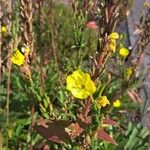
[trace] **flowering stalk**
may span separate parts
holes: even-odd
[[[8,57],[8,71],[7,69],[8,73],[6,87],[7,87],[6,92],[7,92],[6,97],[6,150],[10,149],[9,148],[9,136],[8,134],[9,130],[10,118],[9,120],[10,111],[9,107],[10,103],[10,90],[11,74],[11,70],[12,66],[11,68],[12,65],[11,64],[10,57]],[[12,23],[11,18],[12,20],[11,16],[12,18],[11,14],[12,16],[12,4],[10,0],[7,0],[3,2],[3,7],[4,7],[6,12],[6,16],[2,16],[5,17],[6,17],[7,23],[7,36],[8,34],[11,38],[12,32]],[[13,47],[12,43],[12,39],[8,40],[7,46],[8,52],[8,56],[10,56],[12,52]]]
[[[21,22],[21,26],[20,28],[22,32],[22,39],[23,37],[22,41],[29,47],[30,51],[30,56],[34,57],[33,56],[34,41],[33,39],[32,22],[33,18],[32,13],[33,12],[32,5],[32,0],[23,0],[19,1],[21,2],[21,20],[22,18]],[[30,133],[30,150],[34,149],[33,148],[32,143],[32,135],[34,123],[34,103],[31,109],[31,123],[29,131]],[[26,70],[28,70],[27,72],[30,73],[28,64],[24,64],[26,65],[21,67],[24,74],[25,73],[26,73]],[[29,82],[33,83],[31,81]],[[30,76],[32,75],[28,75]],[[31,79],[29,76],[30,79],[31,80]]]
[[[81,65],[82,61],[82,57],[84,56],[81,55],[82,50],[85,46],[84,35],[85,37],[84,33],[85,29],[84,24],[85,26],[85,21],[87,17],[87,10],[85,9],[87,5],[87,3],[85,7],[84,3],[82,6],[82,2],[76,1],[74,1],[72,7],[73,5],[74,21],[73,32],[74,38],[75,44],[74,42],[75,46],[74,44],[75,47],[78,51],[78,58],[79,60],[78,65]]]
[[[1,27],[2,29],[1,20],[0,22],[0,86],[1,88],[2,74],[2,70],[1,72],[2,68],[1,70],[2,66],[2,58],[1,56],[2,52],[1,54],[2,50],[1,48],[2,42],[2,38]],[[0,150],[2,150],[2,137],[1,124],[0,125]],[[0,18],[2,18],[2,9],[0,5]],[[0,107],[0,109],[1,109],[1,108]]]
[[[32,54],[33,54],[33,49],[34,45],[33,45],[34,43],[33,38],[32,19],[33,21],[32,14],[32,0],[21,0],[21,15],[22,19],[21,24],[20,30],[21,28],[23,40],[26,45],[29,46],[31,52],[29,53]],[[25,19],[25,23],[24,21]]]

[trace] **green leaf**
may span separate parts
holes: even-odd
[[[21,125],[19,125],[16,130],[15,135],[17,137],[19,137],[21,134],[21,130],[22,132],[23,126]]]

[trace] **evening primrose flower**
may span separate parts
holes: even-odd
[[[25,58],[23,54],[18,50],[20,49],[15,49],[15,51],[12,55],[11,57],[11,61],[12,63],[17,65],[20,66],[24,63]]]
[[[113,40],[119,39],[119,34],[116,32],[112,32],[108,37],[108,39],[115,39]]]
[[[116,47],[117,43],[116,45],[116,40],[119,39],[119,34],[116,32],[111,33],[108,37],[107,42],[106,49],[114,52],[116,51]]]
[[[114,107],[120,107],[122,104],[120,100],[118,99],[114,101],[113,104]]]
[[[108,49],[114,52],[115,52],[116,48],[116,41],[113,39],[111,39],[108,45]]]
[[[78,71],[74,71],[73,74],[69,75],[66,80],[66,84],[67,84],[66,86],[69,91],[71,91],[72,95],[77,98],[82,99],[84,99],[93,94],[96,90],[95,84],[94,83],[91,79],[89,74],[87,73],[82,72],[81,70],[76,70]]]
[[[129,50],[123,47],[119,50],[119,52],[120,56],[125,57],[129,54]]]
[[[99,108],[104,107],[107,105],[111,104],[110,103],[106,96],[101,96],[97,103],[97,104]]]
[[[7,31],[7,30],[6,26],[2,26],[1,28],[1,32],[4,33],[8,32]]]
[[[17,65],[20,66],[22,65],[29,54],[30,50],[29,47],[23,44],[19,44],[17,48],[15,50],[11,57],[11,59],[12,63]]]

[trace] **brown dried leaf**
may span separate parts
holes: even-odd
[[[20,70],[23,75],[28,78],[31,79],[31,73],[30,66],[25,62],[22,66],[21,64]]]
[[[80,126],[80,127],[84,128],[91,124],[91,117],[87,116],[85,116],[87,117],[83,116],[83,114],[79,114],[78,117],[77,121]]]
[[[70,137],[74,138],[80,135],[84,130],[84,129],[80,127],[78,123],[72,123],[72,124],[65,128],[65,130],[70,136]]]
[[[104,130],[101,129],[97,131],[97,138],[101,139],[102,140],[106,141],[115,145],[117,145],[117,143],[112,137],[111,138],[109,134],[104,131]]]
[[[68,121],[62,121],[64,120],[56,121],[40,120],[35,127],[36,132],[37,132],[48,140],[56,143],[63,143],[67,141],[71,140],[71,139],[67,132],[65,131],[65,127],[69,126],[71,123]]]
[[[142,62],[143,62],[145,57],[145,53],[143,52],[140,57],[139,62],[140,60],[140,64],[142,64]]]
[[[113,120],[112,120],[109,118],[104,118],[103,120],[103,124],[113,125],[117,125],[117,122]]]
[[[87,116],[90,110],[91,104],[91,100],[89,96],[85,101],[85,104],[83,106],[83,113],[82,111],[83,116]]]
[[[130,98],[136,103],[142,103],[142,101],[140,97],[139,98],[139,94],[132,90],[128,90],[127,92]]]
[[[102,53],[99,57],[98,60],[98,64],[99,66],[98,67],[102,65],[104,62],[105,53],[103,51]]]
[[[25,5],[24,0],[21,0],[20,2],[22,7],[23,6]]]
[[[116,7],[117,6],[113,5],[109,7],[108,11],[108,15],[109,19],[113,16],[114,12],[114,11]]]
[[[143,33],[143,29],[137,28],[136,29],[133,33],[133,35],[137,35]]]

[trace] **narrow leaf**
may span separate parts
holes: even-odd
[[[104,131],[104,130],[101,129],[97,131],[97,138],[101,139],[102,140],[106,141],[115,145],[117,145],[117,143],[112,137],[111,138],[109,134]]]
[[[136,103],[142,103],[142,101],[139,96],[139,94],[132,90],[128,90],[127,92],[130,98]]]
[[[117,122],[113,120],[112,120],[109,118],[104,118],[103,120],[103,124],[113,125],[117,125]]]
[[[77,123],[78,123],[80,127],[84,128],[91,124],[91,117],[89,116],[83,116],[83,114],[79,114],[78,116]]]

